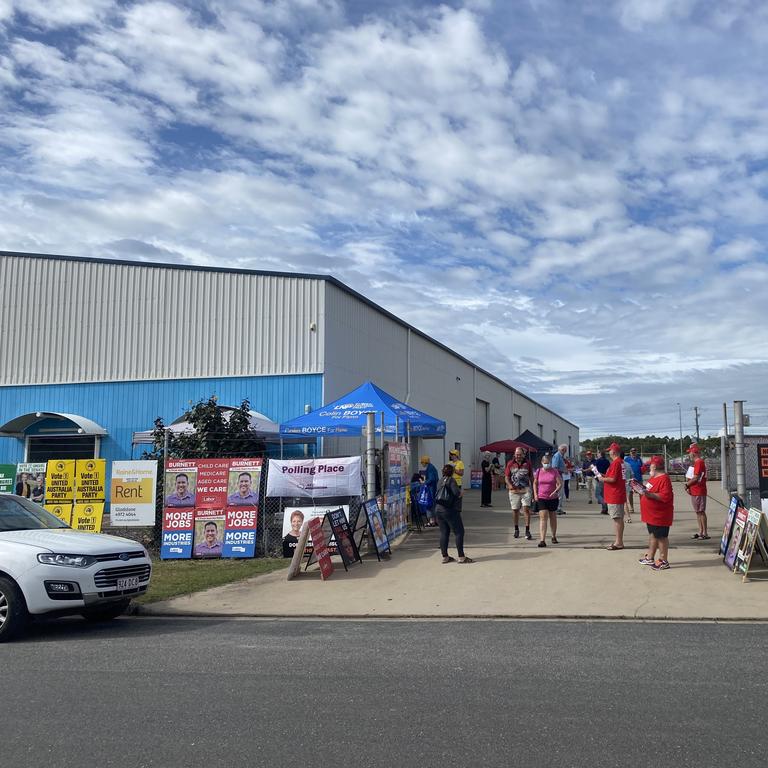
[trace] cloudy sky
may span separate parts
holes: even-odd
[[[470,0],[441,3],[364,0],[191,0],[185,3],[94,0],[0,0],[0,248],[8,250],[329,273],[582,426],[582,435],[677,433],[679,401],[685,432],[693,432],[693,405],[702,408],[702,433],[717,431],[722,422],[722,402],[745,398],[754,423],[768,430],[768,260],[765,253],[768,224],[768,5],[762,0]]]

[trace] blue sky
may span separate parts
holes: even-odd
[[[768,429],[766,324],[768,195],[768,4],[754,0],[533,0],[432,3],[317,0],[174,2],[0,0],[0,247],[11,250],[329,273],[581,425],[583,434],[678,432],[678,402],[682,403],[684,432],[693,432],[693,405],[700,406],[705,434],[721,426],[722,402],[745,398],[754,425]]]

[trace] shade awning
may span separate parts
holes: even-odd
[[[513,453],[517,448],[521,448],[525,451],[537,451],[534,447],[524,442],[517,440],[506,439],[493,442],[483,446],[479,449],[484,452],[486,451],[500,453]]]
[[[542,438],[539,437],[529,430],[526,430],[518,436],[517,440],[530,445],[535,451],[553,451],[553,446]]]
[[[39,411],[16,417],[0,427],[0,436],[23,437],[28,429],[37,423],[44,420],[62,420],[62,433],[67,434],[74,433],[92,435],[106,435],[108,431],[91,419],[75,414]]]
[[[249,410],[249,428],[254,432],[256,437],[267,439],[277,437],[279,433],[279,425],[260,412]],[[168,429],[175,434],[195,434],[195,427],[181,416],[169,425]],[[153,444],[154,430],[146,430],[133,433],[132,445]],[[232,412],[239,409],[229,406],[217,406],[221,411],[222,419],[228,422],[231,417]]]

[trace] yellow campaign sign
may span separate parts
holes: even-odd
[[[49,460],[47,466],[45,488],[45,501],[53,504],[72,503],[74,499],[74,489],[76,464],[75,460]]]
[[[106,463],[105,459],[78,459],[76,463],[76,475],[75,502],[96,502],[105,500]]]
[[[101,531],[103,514],[105,504],[102,502],[91,504],[75,504],[72,516],[72,528],[79,531],[97,533]]]
[[[45,504],[44,506],[47,511],[60,519],[68,525],[71,525],[72,517],[72,504]]]

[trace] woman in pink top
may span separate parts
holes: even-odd
[[[552,537],[551,542],[557,545],[557,515],[558,501],[562,484],[561,476],[559,471],[551,467],[550,457],[548,453],[542,457],[541,467],[534,472],[533,488],[533,496],[538,508],[540,519],[540,540],[537,547],[546,547],[547,521],[551,523]]]

